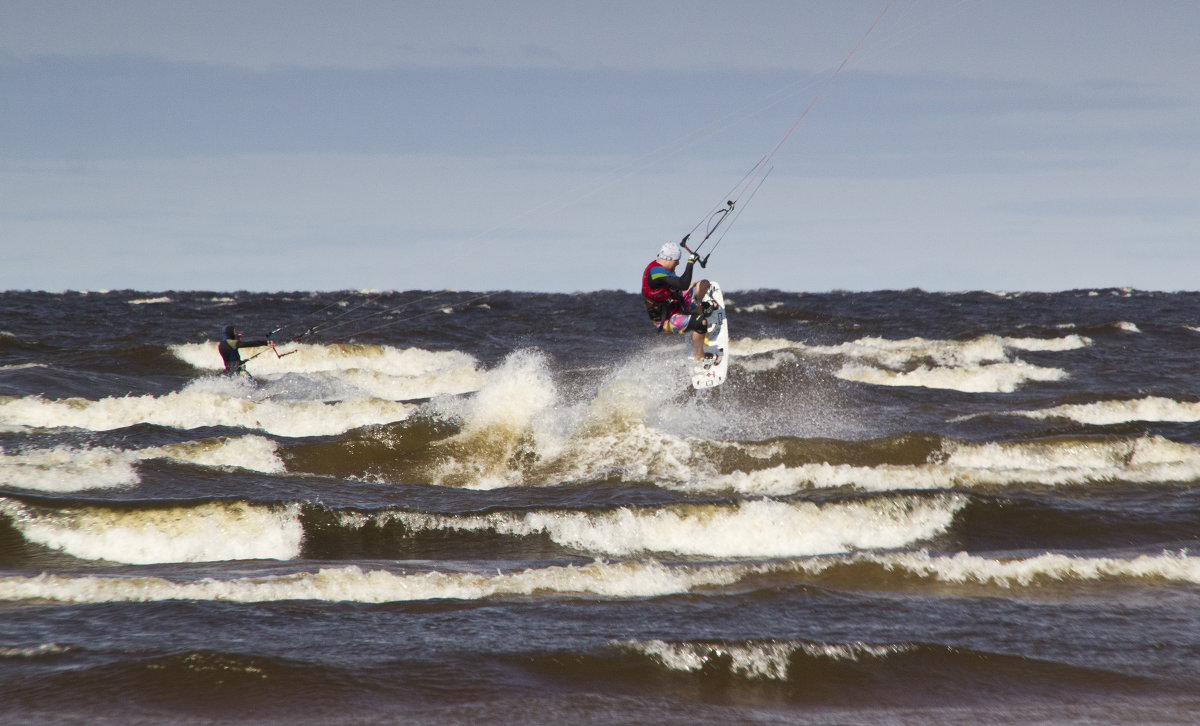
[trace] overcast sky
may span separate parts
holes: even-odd
[[[558,291],[637,290],[641,271],[664,241],[680,239],[740,189],[745,174],[767,154],[772,170],[756,193],[745,194],[705,273],[728,289],[1052,290],[1114,286],[1172,290],[1200,287],[1200,2],[1153,0],[764,0],[262,1],[0,0],[0,289],[283,290],[438,289]]]

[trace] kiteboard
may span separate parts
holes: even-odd
[[[703,300],[712,309],[707,318],[708,328],[704,343],[704,351],[705,357],[703,361],[691,360],[691,377],[692,387],[697,390],[714,388],[720,385],[726,380],[729,360],[728,349],[729,340],[728,323],[725,304],[722,292],[718,284],[710,281],[710,286]]]

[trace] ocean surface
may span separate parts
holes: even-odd
[[[686,340],[653,334],[637,294],[616,291],[564,294],[435,291],[303,293],[149,292],[0,292],[0,722],[19,724],[594,724],[1194,724],[1200,718],[1200,458],[1200,294],[1107,289],[1044,294],[887,292],[818,294],[727,289],[732,356],[728,383],[700,393],[686,389]],[[253,378],[221,376],[216,341],[226,323],[278,342],[246,364]]]

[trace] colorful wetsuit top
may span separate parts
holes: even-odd
[[[688,263],[682,276],[678,276],[663,266],[655,258],[644,270],[642,284],[642,294],[650,320],[658,327],[671,316],[686,312],[688,305],[682,294],[690,287],[693,270],[693,262]]]
[[[226,374],[235,374],[242,371],[245,363],[240,357],[239,348],[258,347],[268,345],[268,340],[240,341],[236,339],[227,339],[220,342],[218,348],[224,362]]]

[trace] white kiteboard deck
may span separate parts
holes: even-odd
[[[693,388],[699,390],[713,388],[720,385],[726,380],[729,360],[728,349],[729,340],[728,323],[723,295],[719,285],[711,280],[709,289],[704,299],[713,309],[707,317],[708,329],[704,343],[705,360],[701,361],[691,360],[691,382]]]

